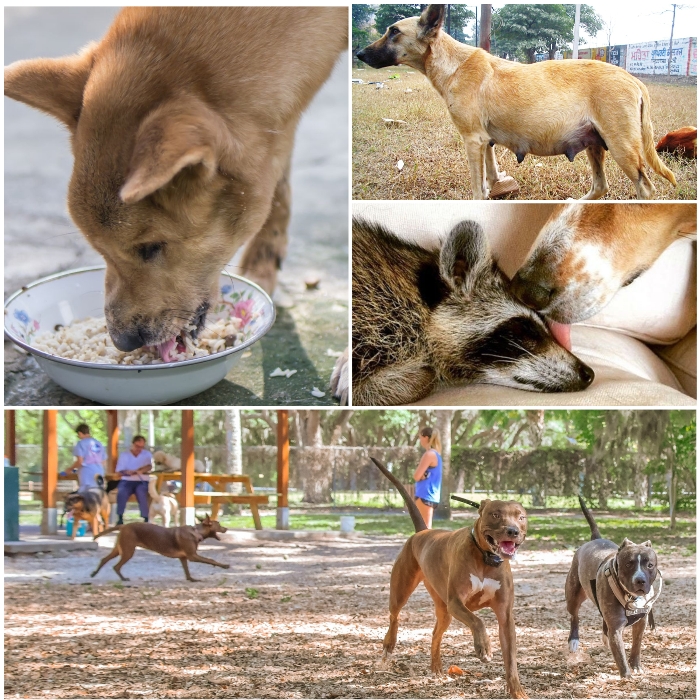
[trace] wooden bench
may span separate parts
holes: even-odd
[[[214,474],[195,473],[194,477],[195,483],[202,482],[211,484],[213,491],[194,491],[194,505],[210,505],[212,510],[210,516],[213,520],[217,519],[220,505],[227,503],[249,505],[255,526],[258,531],[263,529],[258,509],[259,505],[267,505],[270,498],[266,495],[255,494],[250,477],[246,475]],[[156,488],[159,492],[164,481],[175,480],[181,481],[181,472],[154,472],[157,476]],[[245,490],[245,494],[235,494],[226,490],[226,486],[232,483],[242,483]]]

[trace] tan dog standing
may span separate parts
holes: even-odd
[[[516,634],[513,614],[514,594],[513,580],[509,562],[525,538],[527,530],[527,516],[523,507],[515,501],[482,501],[473,529],[463,528],[455,531],[427,530],[419,511],[403,485],[377,459],[371,459],[401,493],[417,532],[407,540],[392,569],[390,588],[390,624],[383,643],[385,657],[393,653],[396,643],[400,612],[419,583],[423,582],[435,605],[436,621],[431,644],[431,671],[442,674],[441,640],[453,617],[469,627],[473,635],[476,654],[481,661],[488,662],[492,657],[491,645],[483,620],[473,613],[483,608],[490,607],[497,617],[508,692],[512,698],[528,698],[519,681],[516,657]]]
[[[179,506],[177,500],[174,495],[159,493],[156,488],[157,475],[149,475],[148,491],[150,498],[148,517],[148,522],[154,522],[156,517],[161,517],[163,522],[163,526],[167,528],[170,527],[171,521],[176,524],[178,520]]]
[[[110,334],[117,347],[125,352],[146,345],[168,348],[182,333],[193,333],[204,324],[209,305],[217,299],[220,270],[243,244],[252,239],[242,258],[242,270],[271,292],[285,251],[289,206],[288,170],[297,123],[310,101],[328,77],[340,53],[347,49],[348,7],[135,7],[122,10],[104,38],[71,57],[19,61],[5,69],[5,94],[58,118],[69,130],[75,162],[67,199],[70,214],[88,240],[106,260],[105,313]]]
[[[577,153],[585,149],[592,169],[593,184],[585,199],[599,199],[609,190],[603,169],[606,149],[634,184],[639,199],[652,199],[655,189],[645,173],[645,164],[675,186],[675,176],[659,159],[656,152],[650,115],[650,99],[645,85],[621,68],[597,61],[545,61],[533,64],[521,64],[494,57],[483,50],[460,43],[441,30],[446,6],[431,4],[418,16],[393,23],[381,38],[358,53],[356,57],[375,68],[405,64],[422,72],[445,100],[451,117],[464,141],[468,157],[473,199],[486,199],[497,181],[504,179],[504,173],[498,171],[493,144],[503,145],[515,153],[520,163],[528,153],[541,156],[565,155],[572,161]]]

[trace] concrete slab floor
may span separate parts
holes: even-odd
[[[247,352],[226,378],[216,386],[181,403],[187,405],[334,405],[327,385],[338,354],[348,343],[348,193],[349,189],[348,98],[348,56],[346,52],[300,122],[293,159],[292,178],[292,214],[288,249],[274,297],[278,312],[278,321],[266,337]],[[66,132],[55,120],[38,111],[5,98],[5,296],[34,279],[61,271],[102,262],[69,218],[64,200],[73,164]],[[29,57],[68,55],[102,36],[114,17],[116,8],[5,8],[5,63]],[[93,403],[60,388],[41,371],[36,362],[5,342],[5,405],[89,405]],[[276,367],[298,370],[291,378],[268,376]],[[303,279],[319,277],[319,290],[307,291]],[[317,398],[310,393],[316,387],[327,395]]]

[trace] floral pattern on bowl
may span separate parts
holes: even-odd
[[[29,314],[24,309],[15,309],[12,314],[14,319],[22,325],[17,325],[12,320],[7,328],[15,335],[28,344],[31,344],[33,338],[40,329],[40,324],[38,320],[30,318]]]

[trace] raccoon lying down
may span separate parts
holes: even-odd
[[[508,290],[509,281],[493,261],[483,229],[476,222],[464,221],[453,229],[439,250],[427,250],[401,240],[381,226],[355,219],[353,223],[352,306],[352,398],[355,405],[391,405],[412,403],[430,394],[440,382],[492,383],[537,392],[570,392],[584,390],[594,379],[593,370],[558,344],[543,319],[515,298]]]

